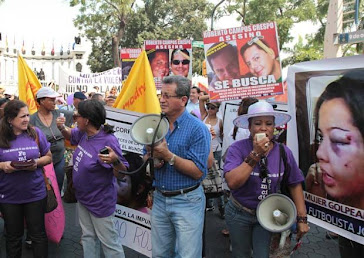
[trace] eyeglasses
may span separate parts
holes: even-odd
[[[208,111],[209,109],[214,110],[217,108],[214,106],[207,106]]]
[[[260,173],[259,177],[262,179],[266,178],[268,175],[268,161],[266,156],[263,156],[260,161],[259,163],[260,167]]]
[[[161,98],[162,97],[165,99],[176,98],[180,98],[180,96],[176,95],[161,94]]]
[[[178,64],[182,63],[182,65],[188,65],[190,62],[190,60],[186,59],[182,60],[173,60],[172,63],[174,65],[180,65]]]

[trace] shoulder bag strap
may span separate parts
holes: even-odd
[[[44,167],[41,168],[45,184],[46,184],[46,187],[48,191],[51,190],[51,186],[50,185],[47,177],[46,176],[44,169]],[[34,129],[36,133],[35,140],[38,146],[40,152],[39,137],[38,133],[35,128]]]

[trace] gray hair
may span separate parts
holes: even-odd
[[[180,97],[185,96],[190,97],[190,91],[192,83],[191,82],[188,78],[181,76],[177,75],[173,75],[171,76],[167,76],[163,78],[163,84],[170,84],[175,83],[177,87],[176,90],[176,95]]]

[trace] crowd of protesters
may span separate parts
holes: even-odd
[[[185,77],[172,75],[163,78],[159,98],[161,109],[168,119],[169,129],[164,139],[153,148],[154,157],[162,161],[155,167],[153,177],[147,174],[147,169],[140,170],[142,175],[125,175],[125,171],[137,170],[151,154],[151,146],[145,146],[143,156],[127,155],[121,148],[111,126],[106,123],[105,105],[112,106],[116,98],[116,93],[112,92],[107,98],[96,92],[89,94],[80,91],[73,94],[73,103],[67,103],[51,87],[43,87],[35,94],[39,110],[31,116],[25,103],[12,96],[0,98],[1,119],[0,124],[0,208],[5,224],[7,257],[21,257],[21,246],[24,233],[24,217],[34,257],[48,257],[48,251],[44,220],[46,197],[41,168],[51,162],[54,166],[60,191],[64,188],[64,169],[67,165],[65,159],[65,140],[69,140],[71,145],[77,146],[72,153],[73,179],[80,225],[82,230],[81,242],[85,257],[99,257],[98,246],[100,242],[105,257],[124,257],[124,251],[113,224],[116,202],[151,214],[152,257],[203,257],[203,234],[206,211],[213,210],[214,203],[207,200],[201,185],[214,159],[222,170],[227,184],[226,191],[228,200],[219,197],[218,204],[221,218],[226,220],[227,228],[223,233],[231,238],[232,257],[268,257],[271,247],[271,233],[260,225],[257,219],[256,210],[259,202],[269,194],[277,192],[280,176],[280,146],[274,136],[275,127],[285,125],[291,118],[287,113],[275,111],[270,103],[251,98],[245,98],[240,102],[235,125],[229,135],[229,146],[225,154],[221,151],[224,132],[223,121],[219,111],[222,103],[212,101]],[[309,229],[301,184],[304,180],[290,149],[284,146],[287,157],[288,174],[286,183],[297,210],[297,238],[301,238]],[[30,167],[22,168],[13,167],[16,162],[34,160]],[[144,210],[150,191],[153,191],[153,205],[150,210]],[[341,254],[349,253],[354,248],[361,249],[361,244],[351,248],[348,243]],[[356,75],[348,81],[356,81],[362,91],[364,83]],[[329,100],[343,98],[335,95],[320,102],[322,109]],[[323,150],[323,145],[320,150],[320,163],[324,163]],[[359,124],[358,138],[362,139],[362,124]],[[321,132],[325,136],[326,130],[319,123]],[[263,133],[261,139],[255,136]]]

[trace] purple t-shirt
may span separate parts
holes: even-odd
[[[6,173],[0,169],[0,203],[5,203],[16,204],[27,203],[40,200],[46,197],[46,190],[41,168],[38,168],[34,171],[25,171],[17,170],[12,173]],[[50,144],[41,130],[35,127],[36,132],[38,133],[39,141],[39,149],[35,139],[32,138],[25,132],[17,136],[16,139],[11,141],[9,149],[0,148],[0,162],[11,161],[24,161],[30,159],[36,159],[46,154],[50,149]]]
[[[95,135],[88,137],[86,133],[82,132],[77,128],[72,129],[71,134],[71,145],[78,145],[73,155],[73,183],[77,200],[83,205],[95,216],[100,218],[112,215],[115,209],[117,198],[116,178],[114,177],[112,165],[104,163],[98,158],[99,151],[106,146],[110,146],[115,152],[121,161],[128,167],[128,163],[122,155],[122,151],[117,139],[113,134],[109,134],[103,131],[103,127],[101,127],[99,132]]]
[[[256,165],[244,185],[235,190],[231,190],[232,196],[244,206],[251,209],[256,209],[259,202],[268,196],[268,185],[270,185],[270,193],[274,193],[278,191],[279,167],[279,161],[281,161],[281,180],[282,180],[284,168],[283,160],[280,156],[279,145],[275,142],[273,148],[269,153],[267,157],[268,161],[268,172],[269,170],[268,178],[262,179],[259,176],[260,172],[260,168],[259,164]],[[253,144],[250,138],[242,140],[233,143],[229,148],[224,165],[224,174],[228,173],[235,168],[242,164],[245,159],[253,149]],[[287,172],[287,181],[288,185],[294,185],[302,182],[304,178],[298,167],[290,150],[285,146],[284,146],[287,156],[287,162],[288,164],[286,174]]]

